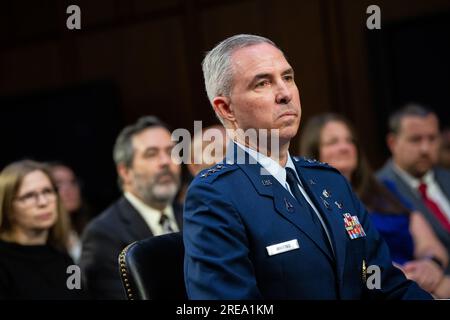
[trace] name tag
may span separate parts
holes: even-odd
[[[269,255],[270,256],[278,254],[297,249],[299,249],[299,244],[297,239],[296,239],[288,241],[266,247],[267,251]]]

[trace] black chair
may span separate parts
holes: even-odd
[[[178,232],[149,238],[144,240],[134,242],[123,249],[119,257],[119,266],[122,282],[129,300],[183,300],[187,299],[184,283],[183,265],[184,257],[184,247],[181,233]]]

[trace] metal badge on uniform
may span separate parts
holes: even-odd
[[[299,249],[299,244],[297,239],[292,240],[268,246],[266,248],[269,256],[271,256],[293,250]]]
[[[346,213],[342,216],[344,216],[344,222],[345,228],[351,240],[366,236],[365,232],[362,226],[359,221],[358,217],[357,216],[353,216],[352,217],[350,213]]]
[[[344,208],[343,207],[342,203],[337,201],[335,201],[334,204],[340,209]]]
[[[290,201],[285,198],[284,199],[287,211],[289,212],[293,212],[294,211],[294,207],[291,203]]]
[[[324,189],[322,192],[322,194],[325,198],[329,198],[331,195],[331,194],[328,190]]]
[[[326,200],[321,197],[320,198],[323,202],[323,203],[326,208],[326,209],[331,210],[332,210],[330,205]]]

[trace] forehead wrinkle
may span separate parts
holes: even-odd
[[[231,63],[234,76],[238,75],[243,76],[245,80],[250,81],[254,79],[255,75],[260,74],[271,74],[277,71],[281,67],[278,65],[286,65],[286,69],[281,72],[285,72],[289,69],[292,69],[281,51],[277,48],[267,44],[260,44],[238,49],[231,55],[232,63]],[[274,50],[260,50],[256,48],[271,47]],[[260,51],[264,51],[264,55],[260,55]],[[245,55],[243,54],[244,50],[247,51]],[[247,74],[249,70],[251,74]]]
[[[135,150],[140,150],[145,151],[149,149],[149,148],[162,149],[173,147],[175,143],[172,141],[171,136],[169,132],[165,132],[151,131],[149,130],[160,129],[158,128],[148,128],[132,137],[132,145]],[[166,137],[166,133],[168,139],[167,143],[163,141]],[[152,135],[152,137],[149,136]]]

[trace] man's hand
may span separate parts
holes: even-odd
[[[415,260],[405,264],[402,269],[408,279],[415,281],[425,290],[429,292],[433,292],[437,287],[444,275],[440,267],[434,262],[430,260]]]

